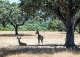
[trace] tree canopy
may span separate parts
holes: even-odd
[[[15,30],[16,33],[14,34],[18,35],[18,26],[20,26],[24,24],[28,19],[28,15],[27,17],[26,13],[23,13],[25,12],[20,9],[18,4],[14,3],[13,2],[10,6],[10,14],[8,19],[7,17],[7,20],[10,24],[14,26]]]
[[[7,17],[5,17],[8,13],[9,12],[8,9],[9,5],[9,1],[7,0],[0,0],[0,23],[5,27],[7,26],[5,25],[9,22],[5,22],[8,20],[4,19]]]
[[[0,13],[1,11],[0,16],[0,22],[5,28],[7,24],[11,24],[14,28],[16,33],[15,33],[17,36],[18,32],[18,26],[20,26],[24,24],[28,19],[28,15],[27,17],[26,13],[24,13],[24,11],[19,8],[19,4],[15,3],[10,4],[9,1],[5,0],[1,0],[0,3],[1,4],[0,7]]]

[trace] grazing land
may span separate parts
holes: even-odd
[[[14,31],[0,31],[0,57],[66,57],[65,55],[67,55],[67,57],[75,57],[80,57],[80,50],[75,51],[69,50],[68,50],[63,46],[61,45],[64,45],[66,36],[66,32],[50,32],[40,31],[40,34],[44,36],[43,45],[39,46],[38,47],[38,43],[37,34],[35,34],[35,31],[19,31],[19,35],[21,35],[21,42],[25,43],[28,45],[26,46],[19,46],[18,39],[17,41],[17,36],[15,36]],[[80,40],[80,35],[76,33],[75,34],[75,43],[76,45],[80,45],[80,41],[79,38]],[[62,46],[59,46],[60,45]]]

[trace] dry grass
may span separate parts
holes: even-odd
[[[19,54],[9,55],[5,57],[80,57],[80,54],[75,54],[68,52],[59,52],[61,53],[49,54],[29,54],[23,53],[25,54]]]
[[[14,36],[14,31],[0,31],[0,49],[4,48],[6,49],[3,49],[2,53],[1,51],[0,54],[3,54],[3,56],[5,51],[5,53],[7,56],[5,57],[80,57],[80,53],[76,54],[78,53],[68,52],[57,48],[56,51],[54,47],[43,46],[39,47],[31,46],[24,47],[18,46],[18,41],[15,35]],[[50,43],[50,45],[57,44],[64,44],[65,42],[66,33],[64,32],[46,32],[40,31],[40,34],[44,36],[44,40],[43,44],[45,45],[49,45]],[[19,34],[23,35],[21,37],[21,39],[22,37],[21,42],[27,43],[27,45],[37,45],[38,44],[37,39],[37,34],[36,36],[35,31],[19,31]],[[76,33],[75,34],[75,44],[79,44],[80,43],[80,39],[79,41],[80,38],[80,35]],[[12,50],[17,50],[15,52]],[[6,51],[7,48],[9,50]],[[37,49],[37,53],[36,50],[36,49]],[[40,49],[38,49],[36,48],[38,48]],[[25,50],[26,48],[26,52]],[[22,51],[23,50],[25,51]],[[31,53],[28,53],[29,52]],[[9,54],[10,53],[12,54]]]
[[[66,33],[64,32],[45,32],[41,31],[40,34],[44,36],[44,44],[43,42],[44,46],[46,44],[64,44],[65,42]],[[18,42],[16,36],[14,35],[14,31],[0,31],[0,46],[2,46],[6,47],[7,46],[18,45]],[[37,45],[38,44],[37,41],[37,34],[36,36],[35,31],[19,31],[19,34],[22,34],[22,38],[21,41],[28,44],[29,45]],[[78,44],[80,43],[80,39],[79,41],[80,38],[80,35],[79,34],[75,34],[75,43]],[[7,40],[7,41],[6,42],[6,40]]]

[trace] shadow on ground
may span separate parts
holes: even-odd
[[[2,36],[13,37],[17,35],[13,34],[0,34],[0,36]],[[18,34],[21,36],[35,36],[32,34]]]
[[[46,54],[53,54],[53,53],[63,52],[63,51],[68,51],[68,52],[71,52],[72,51],[74,53],[77,54],[78,52],[80,52],[80,49],[75,49],[75,50],[69,50],[63,47],[50,47],[50,46],[46,46],[45,44],[44,46],[38,46],[38,45],[35,45],[33,46],[33,45],[32,46],[31,45],[28,45],[28,46],[12,46],[11,48],[2,48],[0,49],[0,57],[5,57],[6,55],[11,55],[12,54],[30,53],[30,54],[43,54],[46,53]],[[45,46],[45,47],[44,46]],[[15,48],[14,48],[15,47]]]

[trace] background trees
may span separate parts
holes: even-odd
[[[9,12],[10,10],[9,14],[10,15],[6,18],[9,23],[13,26],[15,30],[15,34],[18,35],[18,27],[22,25],[28,20],[28,16],[24,13],[25,12],[20,9],[18,4],[14,3],[13,2],[10,6]]]
[[[19,8],[19,4],[15,3],[9,4],[9,1],[5,0],[1,0],[0,3],[1,4],[0,7],[0,13],[1,11],[0,16],[0,23],[1,23],[3,27],[5,27],[9,24],[13,26],[15,30],[15,34],[18,35],[18,27],[22,25],[28,20],[28,16],[23,12],[25,11],[23,11]]]
[[[53,19],[55,20],[50,20],[50,21],[47,28],[50,30],[55,31],[66,31],[64,24],[59,20]]]
[[[7,27],[6,26],[8,23],[6,19],[5,18],[7,17],[4,17],[8,14],[8,10],[7,12],[9,5],[9,1],[7,0],[0,0],[0,23],[1,25],[2,23],[3,27]]]
[[[31,7],[29,6],[29,8],[27,9],[28,13],[27,14],[29,15],[27,17],[29,17],[29,20],[27,20],[27,22],[25,22],[25,24],[22,26],[17,27],[18,24],[21,24],[21,21],[24,19],[21,19],[21,16],[20,16],[21,14],[24,15],[21,13],[23,11],[19,8],[19,4],[15,3],[10,4],[8,0],[0,0],[0,3],[1,4],[0,7],[1,9],[0,9],[0,30],[15,30],[15,34],[18,34],[18,32],[17,32],[18,30],[29,30],[29,31],[36,30],[36,27],[38,27],[39,28],[39,30],[49,31],[50,30],[53,31],[55,30],[58,31],[59,25],[56,22],[54,24],[51,24],[51,26],[54,26],[55,28],[52,27],[50,27],[50,29],[49,29],[48,23],[50,23],[50,20],[47,20],[47,19],[55,19],[55,15],[54,16],[51,16],[48,18],[45,16],[45,14],[42,12],[39,11],[40,13],[38,13],[38,11],[35,12],[35,14],[31,12],[29,13],[30,9],[29,8]],[[50,14],[46,12],[47,17]],[[54,18],[51,18],[51,17],[54,17]],[[58,28],[56,28],[56,25]],[[42,13],[43,15],[41,15]],[[18,28],[16,29],[16,27]],[[44,22],[44,21],[46,21]],[[54,25],[55,24],[55,26]],[[30,14],[31,13],[31,14]],[[25,15],[25,14],[24,14]],[[20,16],[20,17],[19,16]],[[19,18],[18,18],[19,17]],[[25,17],[24,17],[25,18]],[[26,20],[25,20],[26,21]],[[54,21],[53,21],[54,22]],[[16,24],[17,24],[17,25]],[[62,27],[62,26],[61,27]]]

